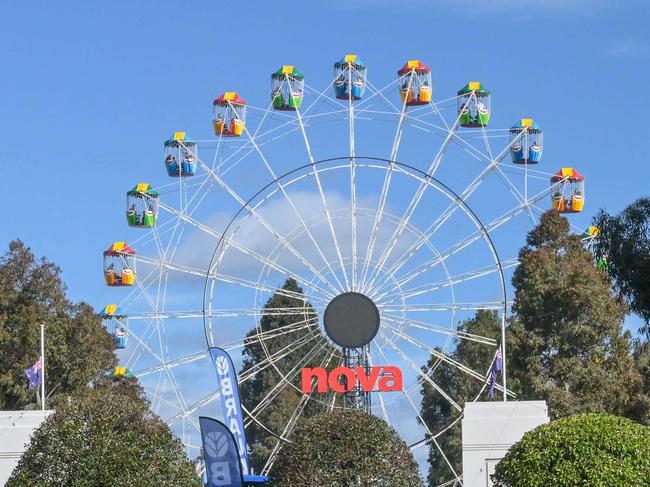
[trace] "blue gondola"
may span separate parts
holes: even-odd
[[[366,65],[355,55],[348,54],[334,64],[334,94],[337,99],[347,100],[351,98],[354,100],[361,100],[364,94],[366,85]]]
[[[516,164],[536,164],[540,162],[543,152],[543,129],[531,119],[521,119],[519,122],[510,128],[510,151],[512,162]]]
[[[197,166],[196,157],[196,143],[184,132],[177,132],[169,139],[164,142],[165,156],[165,165],[168,175],[172,177],[181,177],[192,176],[195,174]]]

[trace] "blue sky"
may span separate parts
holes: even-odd
[[[72,299],[88,301],[96,307],[115,300],[102,281],[101,254],[114,240],[131,240],[134,234],[124,223],[124,193],[139,181],[167,183],[162,164],[162,141],[175,130],[186,129],[199,138],[210,138],[211,100],[226,90],[237,90],[249,103],[262,106],[268,103],[269,74],[283,64],[296,64],[314,87],[325,87],[332,74],[332,63],[346,53],[357,53],[368,63],[370,80],[382,87],[393,79],[395,71],[408,59],[420,58],[432,68],[435,92],[452,95],[469,80],[481,80],[493,91],[493,113],[506,123],[530,115],[545,128],[545,171],[554,171],[564,166],[576,166],[587,178],[587,205],[584,214],[571,216],[572,222],[584,229],[599,207],[615,213],[641,195],[648,195],[647,118],[650,106],[645,92],[650,84],[650,36],[647,29],[650,8],[642,1],[617,2],[608,0],[492,1],[445,0],[435,1],[360,0],[345,2],[187,2],[118,0],[110,2],[13,2],[3,8],[5,24],[0,32],[4,68],[0,80],[0,133],[4,134],[0,199],[6,210],[0,234],[1,245],[20,237],[35,251],[60,265]]]
[[[646,192],[649,171],[646,154],[648,99],[643,95],[650,82],[650,40],[646,29],[649,13],[645,2],[583,1],[579,0],[526,2],[507,0],[483,3],[442,1],[258,2],[171,2],[167,1],[59,2],[12,2],[4,6],[2,92],[0,101],[3,169],[0,197],[7,211],[0,235],[2,243],[17,237],[62,266],[72,298],[102,303],[99,251],[124,236],[123,193],[137,180],[146,180],[159,162],[161,142],[176,127],[189,127],[200,136],[209,134],[210,100],[230,86],[245,94],[268,90],[268,73],[284,63],[294,63],[312,77],[329,77],[332,62],[348,51],[361,54],[373,73],[394,71],[406,59],[421,58],[430,64],[441,91],[450,92],[469,79],[481,79],[493,89],[495,109],[532,115],[544,125],[547,147],[553,145],[561,165],[575,165],[588,175],[588,213],[602,207],[615,211]]]

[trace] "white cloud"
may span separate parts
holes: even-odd
[[[650,54],[650,44],[640,42],[631,38],[613,40],[610,45],[605,50],[605,54],[614,57],[643,57]]]

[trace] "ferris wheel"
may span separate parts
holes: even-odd
[[[507,115],[492,110],[492,94],[481,82],[469,82],[453,96],[436,98],[431,69],[420,61],[409,61],[384,83],[374,84],[365,65],[357,55],[347,55],[334,64],[334,75],[319,88],[313,88],[295,66],[283,66],[271,75],[271,87],[260,96],[257,106],[246,102],[240,93],[226,92],[213,101],[212,138],[204,140],[176,131],[164,144],[164,163],[151,168],[151,179],[161,184],[137,183],[127,194],[128,242],[114,242],[104,253],[104,278],[120,297],[102,311],[105,324],[114,337],[121,364],[120,373],[138,376],[157,413],[170,424],[193,456],[199,453],[198,416],[219,416],[219,393],[208,348],[218,346],[230,352],[239,371],[240,389],[265,374],[275,380],[245,406],[247,428],[255,429],[274,439],[260,468],[266,474],[302,415],[342,408],[358,408],[386,419],[416,453],[437,447],[449,467],[450,486],[461,477],[436,439],[462,418],[464,402],[433,380],[436,370],[464,374],[474,380],[476,401],[487,388],[493,359],[475,369],[453,358],[456,342],[466,340],[507,357],[503,341],[508,304],[508,284],[524,236],[544,210],[552,208],[564,213],[581,212],[585,202],[584,177],[574,168],[543,170],[543,129],[529,117],[497,129],[492,126]],[[380,380],[388,367],[400,369],[400,390],[382,391],[355,378],[346,380],[342,391],[319,389],[315,380],[305,392],[300,373],[305,368],[376,370]],[[428,385],[456,414],[444,427],[427,424],[420,411],[422,385]],[[493,312],[501,325],[488,337],[459,331],[458,323],[472,317],[479,309]],[[279,419],[268,414],[288,391],[294,391],[290,411]],[[495,387],[500,398],[510,398],[505,371]],[[257,361],[250,363],[252,347]]]

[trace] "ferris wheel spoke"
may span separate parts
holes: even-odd
[[[397,259],[389,271],[389,275],[392,275],[405,265],[409,260],[421,247],[425,242],[433,236],[436,232],[456,211],[460,207],[462,207],[461,201],[465,201],[480,185],[486,178],[489,173],[496,167],[497,162],[489,166],[460,194],[458,199],[449,205],[427,229],[423,232],[421,236],[402,253]]]
[[[171,386],[174,395],[178,401],[179,409],[187,412],[187,406],[180,390],[170,370],[166,365],[166,361],[161,356],[154,352],[152,348],[135,334],[130,332],[130,336],[134,337],[139,342],[141,346],[149,352],[155,359],[159,361],[162,366],[161,372],[163,372],[167,378],[168,382]],[[191,418],[189,419],[195,423],[195,419]],[[198,429],[198,424],[195,425]]]
[[[251,379],[277,361],[291,354],[313,340],[320,338],[318,330],[314,330],[307,334],[306,334],[292,343],[286,346],[261,360],[248,369],[242,371],[239,376],[239,383],[242,383]]]
[[[294,366],[287,374],[289,380],[285,375],[280,374],[282,378],[275,385],[257,404],[250,412],[249,420],[245,422],[245,427],[248,427],[252,421],[256,419],[257,415],[261,414],[275,399],[280,394],[290,385],[290,379],[294,379],[305,365],[321,351],[325,349],[325,341],[323,340],[318,343],[298,362]],[[281,436],[285,437],[283,433]]]
[[[303,138],[319,193],[326,217],[328,225],[333,241],[340,267],[345,283],[345,289],[349,289],[350,285],[346,269],[344,263],[340,246],[333,225],[331,214],[325,196],[320,177],[319,170],[317,169],[305,128],[300,109],[296,109],[296,113],[300,126]],[[338,278],[339,287],[343,287]]]
[[[170,418],[167,422],[172,425],[179,421],[191,416],[202,407],[206,406],[220,398],[220,391],[216,391],[208,394],[198,400],[194,403],[187,407],[181,412]],[[249,375],[245,379],[242,372],[239,377],[238,384],[239,384],[253,377]],[[250,414],[243,405],[242,408],[247,414]]]
[[[292,307],[262,308],[224,309],[213,309],[205,312],[209,316],[222,317],[251,316],[259,317],[266,316],[299,316],[307,314],[314,315],[314,309],[311,307],[304,306],[302,307]]]
[[[165,359],[164,355],[163,344],[162,339],[160,333],[160,320],[153,320],[152,324],[155,325],[154,329],[151,331],[155,331],[157,334],[160,351],[156,358],[163,363]],[[141,283],[136,279],[135,281],[136,285],[140,288],[141,294],[146,300],[153,309],[156,309],[156,305],[151,297],[147,291],[147,289],[143,287]],[[151,353],[151,349],[147,350]]]
[[[300,222],[306,234],[321,258],[328,268],[332,276],[337,282],[338,288],[333,285],[327,280],[323,278],[323,282],[336,294],[343,290],[342,285],[319,244],[308,227],[293,201],[290,197],[285,187],[277,176],[267,159],[262,152],[255,139],[249,132],[244,124],[244,130],[266,168],[282,193],[285,199]]]
[[[171,426],[178,422],[191,416],[197,411],[201,408],[208,405],[217,400],[220,396],[220,391],[215,391],[217,392],[212,392],[189,406],[181,412],[168,419],[167,423]]]
[[[351,64],[348,64],[347,69],[349,71],[347,79],[348,105],[349,137],[350,178],[351,216],[351,291],[357,291],[357,221],[356,208],[357,204],[356,199],[356,166],[355,143],[355,132],[354,109],[352,91],[353,76],[351,70]]]
[[[330,82],[323,90],[319,92],[318,89],[313,88],[305,83],[304,87],[305,86],[315,93],[318,93],[317,97],[314,100],[305,110],[303,113],[306,115],[308,113],[314,108],[321,99],[325,100],[329,104],[342,109],[341,111],[344,111],[348,108],[343,104],[334,99],[327,97],[326,95],[332,88],[336,78],[332,78]]]
[[[279,328],[256,334],[243,340],[235,340],[222,344],[216,345],[227,351],[229,351],[244,347],[251,344],[261,343],[263,341],[269,341],[275,338],[295,333],[299,331],[312,329],[317,326],[317,318],[304,320],[299,322]]]
[[[524,211],[530,202],[526,202],[518,205],[513,209],[499,217],[486,224],[481,228],[461,240],[447,249],[438,256],[426,262],[419,266],[418,270],[414,271],[402,278],[398,279],[399,286],[402,286],[409,281],[434,267],[445,260],[483,237]],[[555,185],[542,191],[529,201],[536,201],[542,199],[554,189]],[[388,270],[388,278],[392,278],[401,265],[397,265]]]
[[[289,385],[289,380],[285,378],[278,380],[277,384],[260,400],[253,410],[250,411],[248,420],[244,424],[245,428],[249,427],[252,421],[260,421],[257,418],[264,410],[272,404],[276,397],[278,397]],[[292,369],[290,372],[292,379],[297,376],[301,369],[305,365],[321,351],[325,348],[325,345],[321,345],[317,350],[318,343],[302,361],[296,364],[297,370]],[[301,399],[309,400],[309,395],[304,393]],[[288,439],[283,430],[281,437]]]
[[[443,100],[442,102],[434,103],[429,104],[431,109],[431,112],[435,114],[440,120],[445,127],[446,131],[449,131],[449,126],[445,118],[442,113],[441,106],[442,108],[443,109],[445,108],[441,105],[445,102]]]
[[[421,379],[427,382],[432,387],[453,407],[458,411],[462,413],[462,408],[430,377],[422,371],[422,369],[415,364],[397,345],[380,330],[379,334],[384,341],[417,373]]]
[[[396,230],[389,238],[388,242],[378,261],[378,267],[383,267],[390,256],[417,207],[430,183],[429,178],[433,176],[447,150],[450,143],[453,139],[456,132],[460,124],[460,115],[447,135],[436,155],[427,172],[427,178],[422,180],[415,194],[411,199],[407,208],[402,217]],[[374,283],[379,274],[376,268],[371,277],[369,282]]]
[[[270,405],[273,400],[291,384],[291,380],[295,379],[305,365],[307,365],[320,351],[326,349],[327,343],[324,338],[320,337],[320,340],[298,361],[294,365],[286,374],[281,373],[276,367],[276,371],[280,378],[273,388],[262,398],[259,401],[254,408],[250,411],[251,417],[258,415]],[[245,423],[246,426],[251,423]]]
[[[429,133],[439,135],[447,135],[449,131],[449,127],[446,123],[444,127],[418,117],[413,116],[414,109],[410,112],[407,112],[405,116],[405,122],[407,122],[409,126],[424,126],[420,128]],[[400,110],[392,104],[396,111],[388,111],[365,109],[359,111],[365,114],[376,115],[387,115],[392,117],[400,115]],[[455,140],[457,141],[462,139],[456,135]],[[469,145],[472,149],[476,150],[473,146]]]
[[[185,365],[209,357],[209,353],[204,350],[199,352],[187,355],[171,360],[165,362],[158,365],[132,372],[136,377],[140,378],[165,369],[166,368],[171,369],[181,365]]]
[[[420,410],[416,406],[410,395],[408,390],[406,390],[405,395],[408,401],[412,408],[415,412],[418,418],[420,423],[424,426],[428,436],[434,444],[443,458],[445,462],[453,474],[455,478],[452,482],[461,481],[462,476],[459,476],[441,447],[432,431],[424,419],[422,415]],[[462,487],[462,481],[460,486]]]
[[[160,408],[160,403],[164,403],[167,407],[171,408],[175,411],[181,410],[178,403],[170,401],[164,397],[158,392],[154,392],[149,390],[145,393],[152,398],[157,402],[157,408],[151,408],[155,410],[153,411],[158,411]],[[160,374],[160,377],[164,377],[164,374]]]
[[[527,182],[528,176],[526,175],[524,176],[525,190],[525,194],[522,194],[498,165],[496,168],[496,173],[501,180],[505,183],[508,188],[510,192],[515,198],[517,200],[523,204],[526,204],[526,209],[530,219],[533,224],[535,224],[535,218],[532,212],[530,205],[527,200]]]
[[[291,415],[284,429],[281,434],[281,437],[286,438],[290,437],[307,404],[310,399],[310,394],[303,394],[298,404]],[[277,441],[262,470],[262,475],[267,475],[273,466],[276,458],[283,445],[283,442]],[[319,365],[322,367],[327,368],[334,354],[334,348],[328,355],[327,360]],[[311,391],[313,392],[316,385],[316,379],[314,378],[311,385]]]
[[[392,287],[380,294],[376,295],[375,300],[378,305],[387,305],[398,300],[411,298],[419,295],[432,292],[440,289],[495,273],[502,269],[504,270],[515,266],[519,263],[517,258],[503,261],[500,266],[496,263],[453,276],[448,276],[447,278],[425,284],[408,289],[403,290],[399,293],[392,293]]]
[[[401,339],[411,344],[443,361],[445,363],[451,366],[482,383],[485,382],[487,378],[485,374],[482,374],[457,361],[433,347],[428,346],[422,342],[414,338],[403,331],[388,325],[384,325]],[[514,393],[510,395],[514,397]]]
[[[379,312],[398,312],[403,311],[407,312],[456,311],[497,310],[503,309],[503,302],[497,301],[490,301],[486,302],[458,303],[413,304],[414,305],[378,305]]]
[[[274,269],[294,279],[304,285],[309,285],[327,296],[328,292],[310,282],[308,279],[293,272],[278,263],[267,258],[234,239],[226,237],[225,235],[215,231],[211,228],[184,214],[160,202],[158,206],[202,231],[218,240],[222,239],[229,244],[241,252]]]
[[[222,160],[220,164],[215,167],[219,174],[224,175],[228,173],[230,169],[246,158],[256,150],[251,143],[248,141],[243,144],[230,155]],[[266,137],[273,136],[270,140],[263,142],[258,142],[258,145],[263,146],[279,139],[301,129],[293,118],[288,121],[258,134],[257,141]],[[319,113],[311,115],[307,115],[308,109],[302,112],[302,118],[306,121],[305,125],[309,126],[311,121],[322,119],[329,116],[347,113],[347,106],[341,105],[342,109],[328,112]],[[222,171],[221,168],[230,163],[230,167]],[[284,129],[288,129],[279,135],[273,135]]]
[[[427,433],[432,439],[437,448],[451,471],[456,478],[456,479],[460,479],[460,477],[454,468],[433,434],[433,433],[424,419],[421,413],[420,409],[417,408],[415,404],[411,398],[408,390],[406,390],[405,395],[408,401],[412,408],[415,412],[420,422],[424,426]]]
[[[469,333],[458,330],[432,324],[412,319],[406,319],[400,316],[395,316],[384,313],[380,313],[380,317],[386,321],[401,325],[407,326],[411,328],[420,329],[460,339],[497,347],[497,340],[478,335]]]
[[[404,124],[407,108],[408,97],[404,97],[397,129],[394,137],[388,164],[388,167],[385,175],[379,200],[379,204],[375,214],[369,242],[362,270],[361,285],[362,292],[366,292],[366,279],[376,240],[384,210],[385,205],[393,173],[393,161],[396,160],[404,128]],[[413,78],[413,73],[410,74],[410,81],[412,84]]]
[[[140,360],[144,351],[145,351],[142,345],[141,346],[141,341],[149,340],[155,331],[156,324],[155,320],[151,320],[141,335],[140,340],[136,339],[136,343],[135,347],[132,347],[131,353],[129,357],[126,362],[126,367],[131,368],[136,362]],[[127,329],[127,336],[134,336],[135,334],[132,329]]]
[[[242,286],[266,292],[278,294],[300,300],[306,302],[310,300],[322,303],[326,303],[329,301],[320,297],[305,294],[282,289],[229,275],[216,273],[211,273],[207,274],[204,270],[176,263],[160,261],[149,257],[145,257],[141,255],[136,255],[134,260],[190,275],[196,276],[204,279],[206,278],[218,281]]]
[[[366,80],[368,87],[372,92],[370,96],[360,101],[359,106],[360,111],[366,112],[366,109],[361,110],[365,105],[369,105],[372,100],[376,97],[381,98],[385,104],[392,108],[394,111],[389,113],[393,115],[399,114],[399,110],[383,93],[399,83],[399,78],[389,83],[381,89],[376,88],[370,81]]]
[[[273,234],[275,238],[279,241],[306,267],[334,292],[333,296],[338,294],[338,290],[301,254],[271,225],[253,208],[238,194],[217,174],[202,162],[200,158],[196,156],[197,161],[227,193],[246,209],[250,215],[254,217],[266,230]]]

